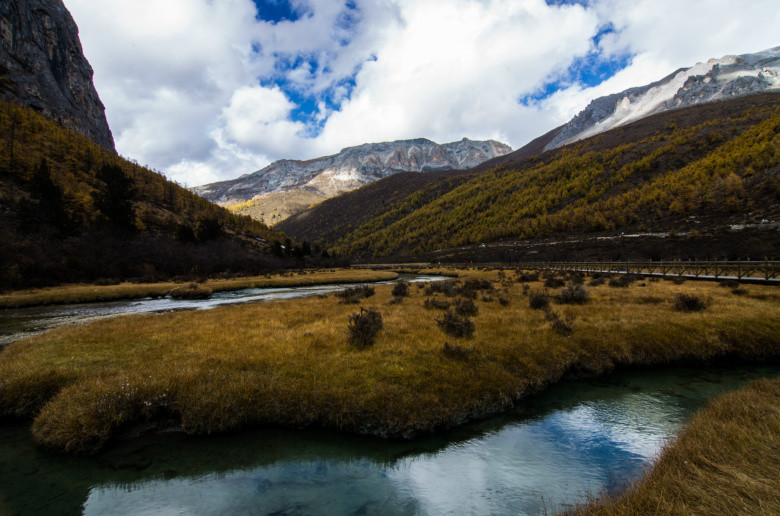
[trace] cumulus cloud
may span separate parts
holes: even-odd
[[[774,0],[752,0],[735,4],[722,0],[595,0],[588,2],[548,2],[536,0],[278,0],[297,15],[286,19],[265,19],[253,0],[113,0],[96,7],[94,0],[64,0],[75,19],[120,153],[150,165],[189,186],[240,176],[281,158],[307,159],[365,142],[424,137],[442,142],[468,138],[496,138],[517,147],[568,119],[595,97],[656,80],[682,66],[725,54],[751,52],[779,44],[774,38],[780,15]],[[572,70],[607,64],[605,77],[585,81]]]

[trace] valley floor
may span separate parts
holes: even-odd
[[[217,308],[212,310],[114,318],[82,326],[59,329],[9,345],[0,355],[0,414],[34,418],[33,433],[37,443],[61,451],[80,453],[96,450],[115,436],[174,427],[200,434],[226,431],[252,425],[275,424],[292,427],[317,426],[393,438],[409,438],[496,413],[562,378],[602,374],[617,367],[709,362],[724,359],[750,361],[775,360],[780,356],[780,292],[770,285],[736,289],[708,282],[675,282],[640,279],[629,285],[600,278],[585,285],[589,298],[584,304],[565,304],[565,292],[551,280],[529,278],[521,272],[461,271],[456,284],[409,285],[409,295],[394,302],[391,285],[377,285],[375,295],[350,302],[332,296]],[[381,312],[384,327],[374,345],[361,350],[348,343],[348,321],[361,307]],[[444,312],[432,305],[458,304],[468,312],[467,297],[473,297],[478,313],[470,317],[476,330],[471,338],[459,338],[443,333]],[[682,293],[707,307],[701,311],[680,311],[674,307]],[[547,294],[564,297],[544,310],[529,307],[544,296],[548,280]]]

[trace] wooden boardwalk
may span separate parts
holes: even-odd
[[[761,261],[635,261],[573,262],[528,262],[518,264],[520,268],[544,271],[565,271],[596,272],[618,274],[632,274],[652,276],[678,276],[688,278],[735,280],[776,284],[780,284],[780,261],[770,260]]]

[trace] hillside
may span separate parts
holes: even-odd
[[[365,258],[414,255],[432,258],[448,255],[432,253],[438,249],[479,247],[486,242],[520,242],[550,240],[575,239],[590,235],[619,235],[624,232],[710,232],[709,242],[717,242],[726,226],[768,222],[763,229],[773,227],[778,219],[780,144],[780,94],[761,94],[660,113],[583,141],[537,155],[524,155],[523,150],[499,159],[502,163],[487,169],[458,174],[455,181],[436,181],[394,198],[391,193],[396,186],[384,180],[340,198],[330,200],[279,225],[281,229],[294,236],[311,233],[310,227],[327,220],[333,221],[326,231],[319,230],[323,243],[342,253],[356,254]],[[377,202],[385,194],[388,201],[352,227],[342,215],[356,205]],[[721,246],[715,245],[707,252],[732,254],[741,237],[730,235]],[[763,239],[766,253],[776,248],[776,229]],[[468,257],[480,253],[471,249]]]
[[[157,173],[117,156],[79,134],[45,118],[32,110],[5,102],[0,102],[0,238],[0,289],[67,282],[125,278],[159,279],[177,275],[210,274],[227,271],[256,271],[285,263],[270,254],[271,243],[285,240],[283,235],[248,217],[238,216],[193,194]]]

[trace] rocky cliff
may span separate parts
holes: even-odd
[[[751,54],[725,56],[719,59],[711,59],[705,63],[699,63],[689,68],[683,68],[656,82],[595,99],[581,112],[554,133],[550,133],[551,141],[546,145],[545,151],[607,131],[662,111],[769,91],[780,91],[780,46],[763,51]]]
[[[509,153],[512,149],[507,145],[494,141],[473,141],[465,138],[460,141],[441,145],[426,139],[419,139],[367,144],[346,148],[337,154],[306,161],[280,160],[259,171],[229,181],[219,182],[193,188],[195,192],[211,201],[230,204],[249,200],[264,194],[302,190],[316,193],[327,198],[402,171],[426,171],[471,168],[491,158]]]
[[[105,116],[105,110],[92,83],[93,71],[83,54],[76,24],[61,0],[1,0],[0,5],[0,98],[31,108],[71,129],[78,131],[110,151],[115,152],[114,141]]]

